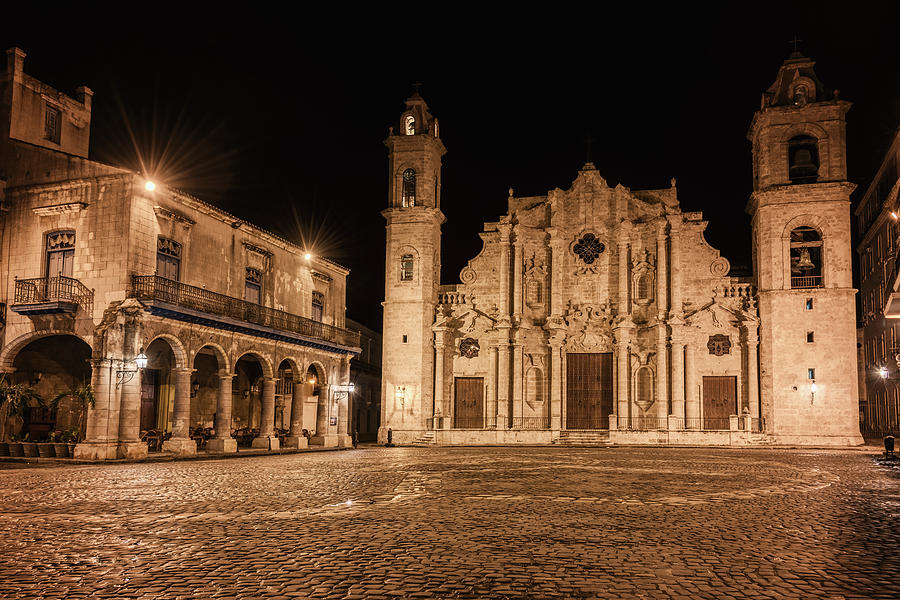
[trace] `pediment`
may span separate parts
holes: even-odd
[[[723,306],[713,301],[698,309],[690,313],[685,316],[685,324],[689,326],[704,329],[737,329],[747,319],[745,315],[740,312],[729,307]]]

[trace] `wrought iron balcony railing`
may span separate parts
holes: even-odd
[[[360,334],[355,332],[282,311],[154,275],[145,276],[133,275],[129,296],[139,299],[157,301],[204,313],[238,320],[303,336],[322,340],[350,347],[358,347],[360,342]]]
[[[816,276],[791,276],[791,289],[820,288],[824,287],[824,277],[820,275]]]
[[[21,314],[64,312],[75,312],[79,305],[87,312],[91,314],[93,306],[93,291],[84,286],[79,280],[65,276],[56,276],[30,279],[16,279],[14,287],[14,300],[10,309]]]

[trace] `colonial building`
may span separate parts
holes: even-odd
[[[861,375],[865,382],[865,394],[860,399],[860,419],[863,432],[880,435],[900,432],[900,369],[900,271],[900,262],[897,255],[900,248],[900,202],[898,198],[900,175],[900,131],[897,132],[872,182],[866,190],[855,211],[859,241],[856,249],[859,261],[860,287],[859,303],[862,326]]]
[[[88,160],[92,92],[82,86],[73,99],[23,73],[24,51],[8,50],[7,69],[0,76],[0,114],[4,134],[0,138],[0,260],[0,296],[6,317],[0,332],[0,369],[15,381],[33,384],[45,398],[82,382],[91,382],[96,400],[86,419],[86,439],[76,447],[76,456],[88,458],[140,457],[147,454],[149,440],[176,454],[193,454],[201,445],[214,452],[234,452],[238,441],[266,448],[307,444],[347,445],[349,361],[359,350],[359,335],[344,328],[346,269],[201,200],[130,171]],[[62,409],[49,426],[68,427],[74,420]],[[138,369],[137,358],[147,357],[146,368]]]
[[[357,432],[359,441],[368,442],[376,442],[381,413],[381,364],[382,338],[379,333],[359,323],[348,318],[345,327],[360,334],[360,352],[350,360],[350,377],[355,389],[350,397],[350,433]]]
[[[419,94],[413,94],[388,137],[390,189],[386,210],[387,232],[381,441],[391,432],[395,443],[482,444],[547,443],[858,444],[854,295],[851,280],[849,195],[854,186],[846,181],[845,115],[850,106],[816,79],[812,61],[796,53],[783,63],[750,125],[754,188],[746,208],[752,220],[753,277],[730,277],[730,263],[705,241],[703,214],[682,211],[674,179],[669,188],[649,190],[610,187],[592,163],[585,164],[567,190],[555,189],[542,196],[520,197],[510,190],[507,213],[484,227],[482,251],[460,272],[460,284],[440,284],[441,161],[445,151],[436,120]]]

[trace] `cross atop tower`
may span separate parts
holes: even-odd
[[[795,33],[794,39],[790,40],[788,43],[793,45],[793,53],[795,54],[799,54],[799,43],[803,41],[804,40],[799,39],[797,35]]]

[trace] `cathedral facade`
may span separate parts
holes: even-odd
[[[484,226],[482,251],[461,271],[459,284],[440,285],[441,162],[444,151],[437,120],[417,93],[388,137],[390,185],[388,202],[383,347],[381,442],[425,444],[812,444],[841,445],[861,443],[857,418],[855,303],[851,280],[849,196],[854,187],[846,180],[845,115],[851,105],[823,87],[808,59],[795,52],[782,66],[749,127],[755,185],[746,209],[752,219],[753,277],[731,277],[729,261],[705,241],[702,213],[681,211],[674,179],[668,189],[640,190],[609,186],[591,162],[583,166],[568,189],[555,189],[542,196],[518,197],[510,189],[507,214]]]

